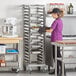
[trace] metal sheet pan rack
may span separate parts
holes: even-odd
[[[33,68],[34,67],[45,67],[45,62],[44,49],[45,35],[46,34],[40,34],[38,33],[39,27],[44,26],[45,26],[45,9],[44,5],[25,5],[21,6],[23,7],[23,24],[24,28],[23,26],[24,30],[24,64],[25,68],[29,67],[27,68],[31,71]],[[34,57],[32,60],[32,55],[35,56],[35,60]]]

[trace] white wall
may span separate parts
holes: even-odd
[[[24,4],[45,4],[46,6],[47,3],[54,2],[62,2],[66,4],[71,2],[72,3],[76,5],[76,0],[0,0],[0,20],[8,17],[17,17],[18,19],[18,25],[17,23],[19,35],[22,36],[22,31],[23,33],[22,26],[22,10],[21,5]],[[23,53],[22,49],[21,45],[22,47],[22,42],[20,45],[20,50],[21,48],[20,53],[20,59],[19,57],[20,64],[22,64],[22,60],[23,56],[22,58]],[[20,65],[21,70],[22,69],[22,65]],[[74,6],[74,10],[76,10],[75,8],[76,6]],[[0,23],[2,26],[1,20]]]
[[[76,5],[76,1],[74,0],[0,0],[0,16],[1,18],[6,17],[8,17],[10,12],[9,8],[10,9],[13,10],[11,9],[17,9],[17,7],[15,8],[15,6],[19,6],[22,4],[45,4],[46,6],[47,3],[54,2],[62,2],[66,4],[71,2]],[[18,10],[13,11],[16,12]]]

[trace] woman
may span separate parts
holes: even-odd
[[[60,18],[63,17],[64,14],[63,11],[62,12],[59,8],[55,8],[52,10],[53,11],[48,13],[53,15],[51,16],[55,19],[50,28],[50,29],[45,28],[45,25],[44,27],[40,27],[39,31],[38,32],[42,34],[42,33],[46,32],[50,32],[51,34],[51,42],[54,42],[63,40],[62,37],[63,23],[62,19]],[[62,68],[62,62],[58,60],[57,63],[57,73],[59,74],[59,71],[61,74],[61,70],[60,72],[59,70],[59,67]],[[57,47],[57,57],[61,57],[60,48],[61,47]],[[53,57],[54,61],[55,59],[55,47],[56,46],[52,45]],[[51,74],[54,74],[55,73],[55,69],[53,73],[49,73]],[[58,76],[62,76],[60,75],[58,75]],[[51,53],[52,53],[52,52],[51,51]],[[65,74],[66,76],[66,73]]]
[[[62,16],[63,18],[63,10],[62,12],[59,8],[55,8],[51,11],[53,12],[48,12],[53,15],[51,16],[55,19],[51,26],[52,27],[48,30],[45,31],[47,32],[51,32],[51,42],[61,41],[62,39],[62,34],[63,26],[63,22],[61,18]],[[57,72],[59,75],[59,67],[62,68],[62,64],[61,61],[58,60],[57,63]],[[57,47],[57,57],[61,57],[60,48],[61,47]],[[55,61],[55,47],[56,46],[52,45],[53,54],[53,58]],[[56,71],[52,72],[55,73],[55,72]],[[51,72],[51,74],[52,74],[52,73]]]

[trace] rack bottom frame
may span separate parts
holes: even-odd
[[[46,71],[47,69],[47,65],[43,64],[38,64],[32,63],[34,64],[30,63],[32,64],[27,64],[26,68],[28,68],[26,70],[30,72],[32,72],[34,68],[38,68],[39,71],[41,67],[42,69],[43,67],[43,71]]]

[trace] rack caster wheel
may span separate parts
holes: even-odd
[[[18,73],[19,71],[19,69],[13,68],[12,67],[12,72]]]
[[[19,69],[16,69],[16,73],[20,72],[19,71]]]
[[[47,70],[47,68],[43,67],[43,72],[46,72]]]
[[[25,72],[27,70],[25,66],[24,69]]]
[[[41,69],[41,67],[37,67],[38,69],[39,72]]]
[[[31,74],[32,70],[31,66],[28,70],[29,74]]]

